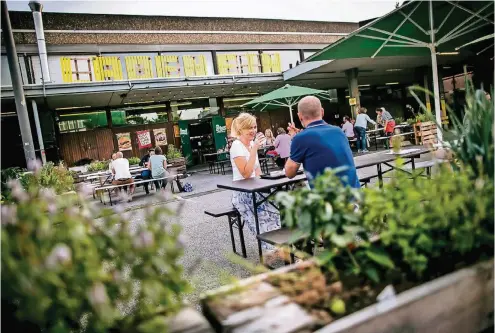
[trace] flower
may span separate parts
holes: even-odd
[[[80,194],[82,194],[84,196],[88,196],[93,194],[93,188],[87,184],[85,184],[81,186],[80,185],[79,190]]]
[[[56,267],[60,264],[61,265],[65,265],[70,263],[72,259],[72,253],[71,248],[64,244],[57,244],[52,250],[46,259],[45,262],[46,267],[52,269]]]
[[[108,303],[108,295],[107,295],[105,286],[100,282],[96,282],[91,288],[88,293],[88,299],[90,304],[95,307]]]
[[[140,249],[149,247],[153,245],[154,243],[154,238],[153,234],[149,231],[148,230],[144,230],[134,237],[133,244],[136,249]]]
[[[19,202],[24,202],[28,200],[29,198],[28,194],[26,192],[20,185],[20,183],[19,182],[19,186],[15,185],[13,186],[11,191],[12,197],[16,199]]]
[[[1,208],[1,221],[2,225],[6,225],[10,224],[15,225],[17,222],[17,207],[14,205],[2,205]]]
[[[39,193],[41,198],[44,200],[49,201],[49,202],[54,200],[56,198],[56,194],[54,190],[51,188],[42,188]]]
[[[187,243],[188,239],[187,237],[181,234],[181,235],[178,236],[177,241],[177,246],[182,249],[184,248],[186,243]]]
[[[28,161],[27,166],[29,171],[32,171],[33,173],[37,173],[41,170],[42,166],[42,164],[40,160],[36,159],[34,160],[32,160]]]
[[[49,213],[49,214],[53,215],[56,214],[57,210],[57,205],[54,203],[50,203],[49,205],[48,203],[47,209]]]

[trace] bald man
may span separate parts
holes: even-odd
[[[290,157],[285,166],[285,172],[287,177],[291,178],[295,177],[297,171],[302,163],[308,177],[310,186],[312,187],[312,179],[323,173],[326,168],[332,168],[347,167],[337,174],[341,179],[343,184],[356,188],[360,187],[359,181],[355,167],[353,158],[349,143],[343,131],[338,127],[327,124],[323,119],[324,112],[319,99],[313,96],[307,96],[300,100],[298,104],[298,116],[302,124],[305,129],[301,131],[297,129],[291,124],[289,127],[289,134],[293,137],[291,145]]]

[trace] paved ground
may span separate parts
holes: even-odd
[[[143,206],[151,204],[155,205],[168,204],[172,209],[176,207],[178,200],[185,200],[185,205],[182,211],[182,215],[177,219],[183,228],[183,233],[187,241],[182,262],[186,270],[187,277],[195,287],[195,292],[187,297],[191,304],[198,305],[199,295],[208,290],[214,289],[227,282],[229,277],[243,278],[249,276],[250,272],[237,263],[233,262],[230,258],[232,252],[228,226],[226,218],[215,218],[205,215],[203,211],[208,208],[226,206],[230,204],[231,192],[226,190],[218,190],[215,185],[223,179],[230,179],[231,173],[224,175],[212,175],[205,171],[193,173],[186,181],[193,185],[194,191],[189,193],[179,193],[180,199],[172,197],[170,193],[166,198],[159,194],[144,195],[144,191],[139,188],[133,202],[118,204],[118,211],[125,209],[127,215],[134,225],[138,225],[144,222]],[[259,263],[255,238],[245,227],[245,238],[248,257],[248,261],[255,264]],[[375,167],[357,170],[360,177],[377,173]],[[423,156],[422,160],[431,159],[427,156]]]

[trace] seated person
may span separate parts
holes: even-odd
[[[134,181],[129,170],[129,163],[127,159],[123,158],[122,152],[116,152],[116,159],[111,163],[112,167],[112,172],[115,176],[112,182],[113,185],[122,185],[129,184],[129,193],[128,202],[132,201],[132,196],[134,192]]]
[[[166,171],[167,165],[166,157],[163,155],[162,150],[158,145],[154,151],[154,155],[150,156],[148,169],[151,170],[151,175],[153,179],[157,179],[166,177],[170,174]],[[167,182],[166,180],[157,180],[154,182],[155,184],[157,192],[161,188],[164,192]]]
[[[277,136],[274,143],[275,149],[278,155],[278,157],[275,161],[277,165],[282,170],[286,162],[290,155],[290,147],[292,138],[288,135],[284,129],[280,127],[277,130],[278,135]]]
[[[252,115],[248,113],[242,113],[232,121],[231,135],[238,138],[233,142],[230,151],[230,158],[232,166],[234,181],[239,181],[260,176],[261,170],[258,158],[258,150],[263,144],[264,138],[260,136],[256,136],[257,130],[256,118]],[[238,211],[251,232],[256,236],[256,224],[255,220],[252,194],[243,192],[233,191],[232,204]],[[272,211],[268,203],[265,202],[257,207],[257,211],[260,234],[277,229],[281,227],[279,212]],[[283,256],[283,252],[277,251],[272,245],[262,242],[262,248],[272,251],[268,254],[269,260],[279,256]],[[261,200],[260,196],[257,200]]]
[[[327,124],[323,119],[324,111],[318,98],[314,96],[306,96],[298,102],[298,116],[305,130],[297,130],[292,123],[288,130],[292,138],[290,157],[285,166],[285,173],[288,178],[294,178],[301,164],[303,164],[304,169],[308,177],[310,187],[314,186],[313,185],[312,179],[323,173],[326,168],[332,168],[347,167],[337,174],[344,185],[356,188],[361,188],[354,163],[353,156],[347,139],[342,130],[338,127]]]
[[[354,127],[354,126],[351,122],[349,117],[348,116],[344,116],[344,124],[342,125],[342,129],[346,135],[346,137],[350,140],[355,138]]]

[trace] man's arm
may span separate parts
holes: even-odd
[[[289,158],[286,163],[285,166],[285,175],[290,179],[294,178],[297,174],[298,168],[299,170],[300,164],[296,162],[295,162]]]
[[[300,164],[304,161],[305,149],[301,146],[301,142],[300,137],[295,135],[291,135],[292,139],[290,151],[290,157],[287,161],[285,165],[285,175],[290,179],[295,177],[299,168]]]

